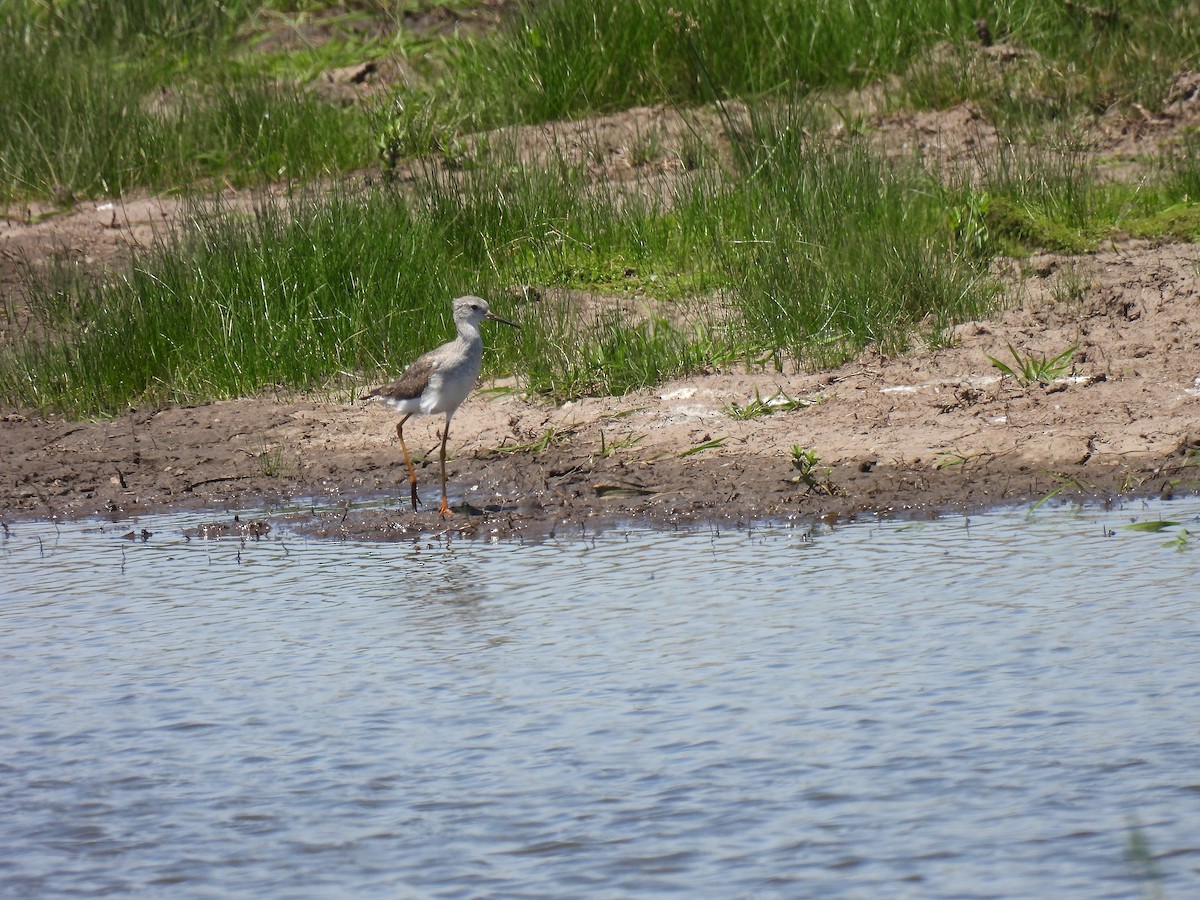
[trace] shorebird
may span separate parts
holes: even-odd
[[[421,356],[408,366],[399,378],[370,392],[363,398],[382,401],[404,413],[396,427],[409,478],[412,506],[415,513],[418,503],[416,475],[403,435],[403,426],[412,415],[445,413],[445,422],[440,445],[441,502],[439,513],[444,517],[452,513],[447,501],[446,478],[446,449],[451,417],[473,389],[481,369],[483,344],[479,326],[486,318],[518,329],[515,324],[492,314],[486,301],[480,297],[469,295],[452,300],[453,317],[457,332],[456,338]]]

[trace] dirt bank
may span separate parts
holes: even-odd
[[[1007,274],[1025,301],[996,320],[958,326],[953,346],[886,359],[867,356],[825,373],[725,373],[667,383],[652,391],[550,407],[512,391],[477,392],[456,416],[451,437],[451,498],[460,512],[444,523],[437,515],[437,418],[413,419],[405,433],[421,456],[422,511],[410,511],[392,413],[383,407],[333,399],[258,398],[129,413],[105,422],[72,422],[7,411],[1,418],[0,509],[4,518],[118,516],[182,507],[221,510],[312,501],[326,510],[288,513],[289,526],[322,535],[391,538],[450,528],[475,533],[508,535],[630,520],[655,525],[782,518],[844,520],[864,513],[921,514],[967,512],[1000,502],[1030,500],[1060,488],[1063,499],[1193,492],[1200,484],[1200,245],[1129,246],[1080,258],[1041,256]],[[1048,386],[1023,386],[998,372],[987,356],[1008,357],[1007,346],[1049,357],[1077,345],[1072,372]],[[748,420],[730,410],[780,393],[808,404]],[[805,472],[795,466],[793,446],[815,453],[816,463]],[[383,495],[395,501],[358,510],[353,504]]]

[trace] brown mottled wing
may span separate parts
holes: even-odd
[[[409,400],[419,396],[424,390],[435,367],[433,357],[426,355],[419,358],[410,365],[399,378],[368,393],[367,398],[377,397],[399,401]]]

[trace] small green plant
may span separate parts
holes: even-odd
[[[258,464],[263,477],[287,477],[295,474],[298,467],[298,460],[286,458],[283,445],[277,445],[270,447],[264,444],[260,452],[252,455]]]
[[[986,191],[967,190],[964,204],[951,207],[949,211],[950,225],[955,237],[967,254],[979,258],[987,258],[991,249],[991,237],[987,217],[991,204],[991,195]]]
[[[790,451],[792,467],[799,473],[790,480],[794,483],[805,485],[809,490],[831,496],[838,493],[830,478],[831,470],[827,467],[822,474],[818,474],[819,457],[815,450],[797,445],[793,445]]]
[[[960,466],[965,468],[969,463],[982,457],[993,455],[984,451],[973,451],[965,452],[954,450],[956,451],[945,451],[938,453],[933,468],[938,470]]]
[[[1022,386],[1027,386],[1035,383],[1045,385],[1049,384],[1069,370],[1073,356],[1078,347],[1073,346],[1063,351],[1053,358],[1031,352],[1022,355],[1009,342],[1008,349],[1015,362],[1011,365],[989,355],[987,359],[1004,375],[1011,376]]]
[[[631,165],[636,168],[658,160],[663,156],[663,150],[662,135],[658,129],[653,129],[637,134],[628,149],[628,158]]]
[[[1172,539],[1165,542],[1162,546],[1166,548],[1170,548],[1174,549],[1178,552],[1182,552],[1191,548],[1192,533],[1186,529],[1181,528]]]
[[[650,408],[646,406],[636,406],[612,413],[606,414],[601,417],[604,421],[623,419]]]
[[[1052,289],[1052,295],[1058,303],[1071,306],[1080,306],[1090,286],[1086,277],[1074,266],[1068,266],[1061,271]]]
[[[400,160],[442,153],[452,165],[467,155],[456,132],[459,124],[445,105],[436,104],[431,97],[406,93],[397,96],[390,106],[378,109],[375,114],[376,149],[385,173],[392,173]]]
[[[1170,548],[1180,552],[1191,548],[1192,533],[1182,526],[1180,522],[1165,520],[1150,520],[1141,522],[1136,522],[1123,526],[1124,530],[1158,534],[1171,529],[1178,528],[1170,540],[1161,545],[1165,548]]]
[[[576,424],[559,427],[555,426],[548,427],[542,435],[535,439],[521,444],[503,445],[493,448],[495,452],[506,453],[514,453],[527,452],[536,454],[544,451],[550,447],[563,443],[577,432],[581,426]]]
[[[1088,486],[1078,480],[1054,473],[1053,478],[1058,482],[1057,486],[1045,494],[1032,506],[1027,514],[1027,518],[1031,518],[1038,508],[1052,499],[1065,490],[1073,488],[1084,494],[1091,492]]]
[[[1167,529],[1179,526],[1181,523],[1173,521],[1161,520],[1153,520],[1151,521],[1137,522],[1122,526],[1127,530],[1143,532],[1157,533]]]
[[[598,455],[602,458],[607,458],[619,451],[630,449],[645,439],[645,435],[627,435],[626,437],[617,439],[610,442],[606,440],[603,428],[600,431],[600,449]]]
[[[725,436],[720,438],[708,439],[694,446],[674,455],[677,458],[684,458],[704,451],[722,446],[727,439]]]
[[[815,450],[804,448],[799,445],[793,445],[790,452],[792,460],[793,468],[799,470],[802,477],[807,478],[811,473],[815,465],[819,462],[819,458]]]
[[[744,406],[733,403],[726,404],[726,413],[732,418],[740,420],[747,420],[779,412],[789,412],[821,402],[821,398],[793,398],[789,396],[781,389],[771,396],[764,400],[756,387],[754,398]]]

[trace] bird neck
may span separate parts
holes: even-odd
[[[456,323],[458,341],[469,345],[482,342],[481,333],[477,324],[469,320],[463,320]]]

